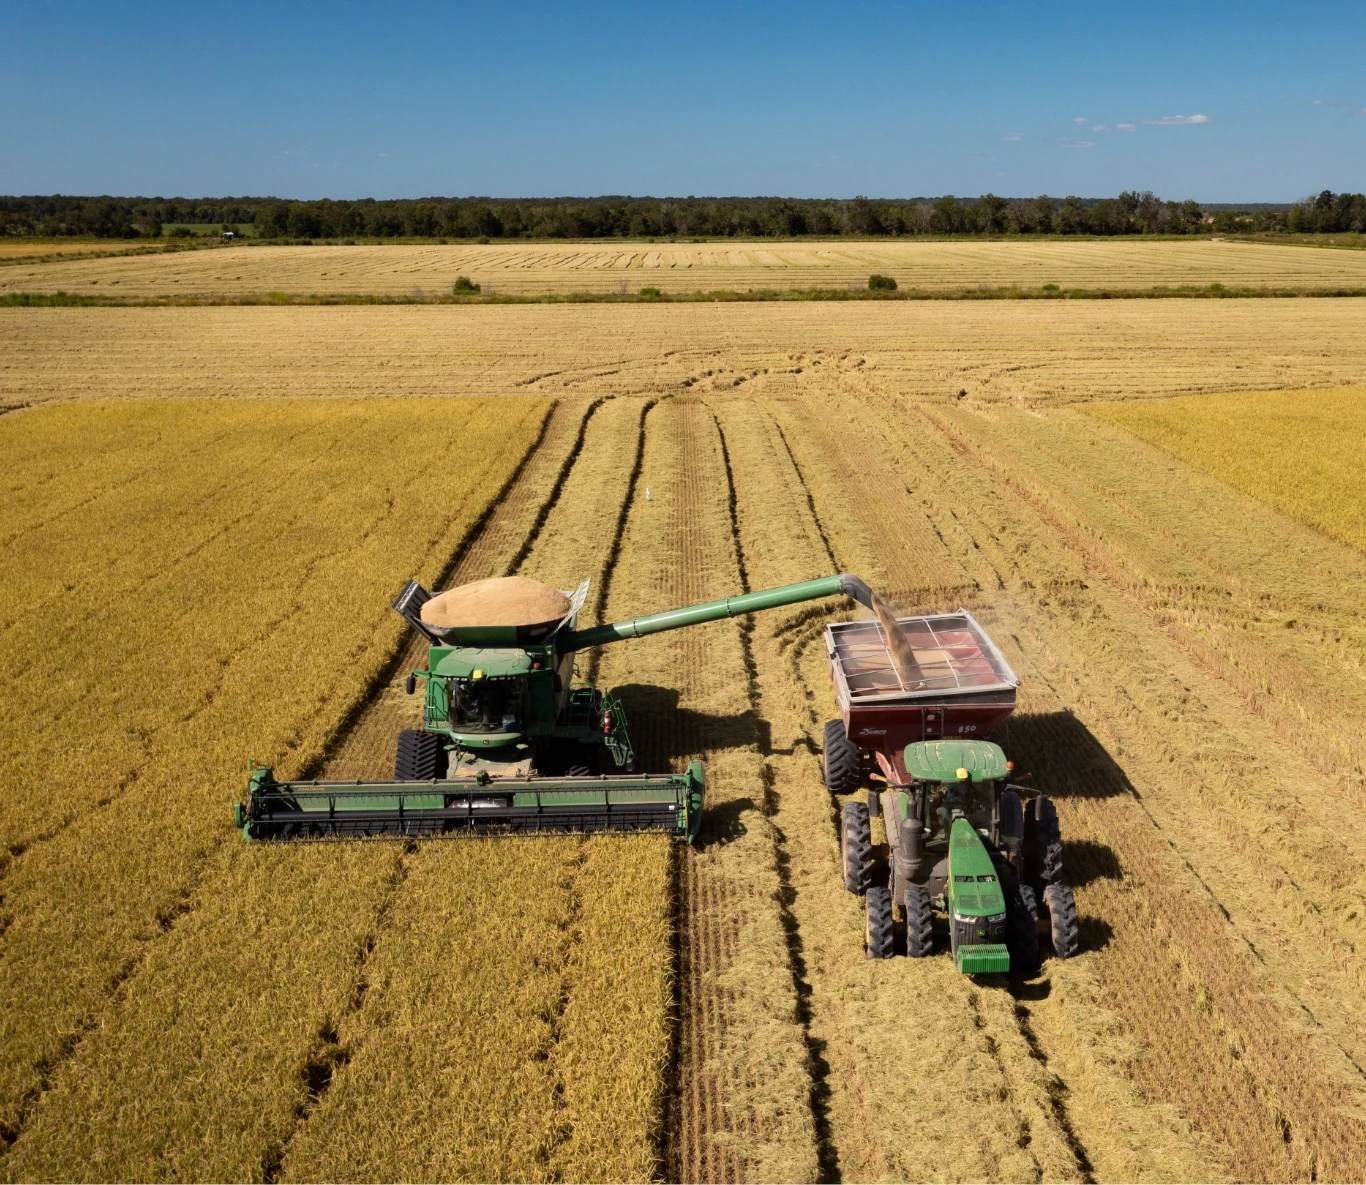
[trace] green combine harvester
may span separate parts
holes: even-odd
[[[521,624],[438,625],[424,609],[434,597],[413,580],[406,585],[392,607],[429,642],[425,664],[407,677],[409,694],[423,686],[423,727],[400,732],[392,781],[277,781],[268,767],[253,769],[245,801],[234,804],[234,820],[248,841],[565,832],[665,832],[695,843],[702,816],[705,778],[700,760],[678,774],[636,774],[625,713],[618,697],[574,676],[577,653],[613,642],[842,594],[871,607],[873,594],[858,577],[842,574],[583,629],[575,628],[589,583],[561,595],[566,611],[555,619]]]

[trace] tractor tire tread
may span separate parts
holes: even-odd
[[[893,924],[890,889],[884,887],[873,887],[868,889],[866,897],[866,933],[867,955],[870,959],[887,959],[893,957]]]
[[[933,914],[928,890],[922,885],[908,884],[902,900],[906,918],[906,936],[907,956],[914,958],[926,957],[933,953]]]
[[[1027,885],[1021,884],[1007,898],[1008,919],[1007,924],[1007,945],[1010,952],[1011,970],[1032,973],[1038,969],[1039,961],[1038,904],[1033,889]]]
[[[1052,942],[1055,956],[1060,959],[1069,959],[1080,952],[1080,928],[1074,894],[1070,886],[1060,882],[1053,882],[1046,887],[1043,894],[1045,906],[1048,910]]]

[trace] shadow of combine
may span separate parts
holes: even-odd
[[[750,708],[739,714],[715,715],[680,706],[678,689],[633,683],[615,686],[612,691],[621,698],[626,712],[638,770],[646,772],[664,772],[683,760],[715,750],[750,747],[757,741],[763,751],[769,727]]]

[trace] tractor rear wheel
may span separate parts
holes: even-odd
[[[933,953],[933,915],[928,891],[923,885],[907,884],[902,901],[906,917],[906,934],[907,956],[914,958],[925,957]]]
[[[1060,882],[1053,882],[1044,889],[1044,901],[1049,913],[1052,943],[1055,955],[1060,959],[1071,958],[1080,951],[1079,923],[1074,895],[1070,886]]]
[[[861,779],[861,774],[858,748],[847,738],[842,720],[831,720],[824,725],[823,754],[823,771],[825,784],[832,793],[839,794],[850,793],[857,789]]]
[[[1063,877],[1063,851],[1060,826],[1055,805],[1047,796],[1041,795],[1034,802],[1034,826],[1033,843],[1038,879],[1045,885],[1062,882]]]
[[[873,887],[868,889],[866,899],[866,941],[868,957],[874,959],[887,959],[893,957],[893,923],[890,890],[884,887]]]
[[[1039,968],[1039,957],[1038,906],[1034,891],[1030,886],[1022,884],[1007,897],[1008,920],[1007,925],[1007,943],[1012,969],[1031,974]]]
[[[851,893],[862,894],[868,890],[872,865],[871,829],[868,808],[865,803],[849,802],[843,806],[841,814],[841,860],[844,885]]]
[[[401,781],[426,781],[443,777],[446,773],[447,755],[439,736],[419,730],[404,730],[399,733],[395,763],[395,779]]]

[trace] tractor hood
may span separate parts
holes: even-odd
[[[1007,763],[1003,750],[995,743],[979,740],[943,740],[916,742],[906,747],[904,754],[905,765],[910,777],[918,781],[941,782],[957,782],[963,779],[958,770],[966,770],[969,779],[974,783],[997,780],[1006,777],[1008,772]]]

